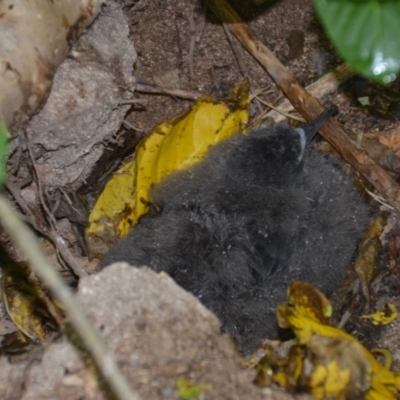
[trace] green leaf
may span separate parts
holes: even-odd
[[[375,0],[314,0],[315,7],[328,35],[343,58],[350,63],[357,72],[370,79],[385,84],[392,82],[397,78],[400,68],[400,2],[396,0],[387,0],[383,1]]]
[[[8,140],[9,135],[6,127],[2,120],[0,118],[0,184],[1,186],[4,182],[6,173],[6,152]]]
[[[196,397],[202,392],[202,388],[198,385],[194,385],[192,381],[191,380],[187,380],[180,378],[178,378],[177,383],[178,392],[178,396],[183,399],[191,399]]]

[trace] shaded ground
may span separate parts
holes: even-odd
[[[123,371],[134,388],[138,390],[143,399],[153,399],[158,398],[179,399],[177,392],[177,379],[190,380],[203,387],[202,399],[243,399],[249,397],[253,399],[292,399],[280,391],[268,397],[253,384],[254,371],[245,369],[229,338],[219,333],[219,322],[215,316],[201,305],[195,297],[180,288],[167,275],[159,275],[145,268],[137,269],[125,264],[115,264],[98,275],[83,279],[80,284],[78,299],[96,327],[100,331],[110,350],[114,352]],[[85,367],[67,341],[44,347],[42,356],[16,366],[10,365],[5,359],[1,359],[0,390],[8,395],[1,398],[11,398],[10,384],[20,379],[24,382],[25,390],[19,392],[17,398],[28,399],[50,398],[71,399],[85,398],[104,399],[92,375],[85,372]],[[81,359],[92,370],[83,353]]]
[[[262,91],[258,98],[265,102],[275,104],[282,96],[264,70],[233,38],[230,44],[222,27],[208,11],[205,17],[199,1],[126,0],[121,3],[111,3],[111,7],[123,11],[129,26],[129,36],[138,54],[126,61],[126,47],[120,46],[120,40],[111,36],[109,49],[113,48],[114,40],[120,52],[107,50],[110,58],[87,56],[96,46],[95,41],[87,41],[72,54],[69,60],[80,60],[80,67],[100,65],[116,75],[105,81],[102,69],[97,79],[91,72],[92,85],[97,91],[92,102],[102,105],[108,101],[112,116],[108,117],[101,137],[93,136],[78,126],[74,136],[66,131],[52,129],[56,139],[44,138],[53,144],[44,145],[33,130],[27,132],[50,207],[56,217],[56,226],[68,243],[69,248],[83,267],[91,273],[95,267],[87,262],[82,244],[82,223],[107,175],[132,148],[142,134],[164,120],[188,109],[193,101],[174,96],[142,93],[152,88],[144,86],[145,82],[169,89],[177,89],[223,97],[244,75],[249,77],[253,94]],[[204,319],[203,332],[197,332],[196,323],[183,320],[179,308],[167,311],[177,319],[176,325],[167,319],[166,335],[177,334],[183,340],[168,345],[168,339],[156,328],[166,314],[151,312],[151,317],[144,317],[145,322],[127,318],[126,326],[104,334],[111,347],[119,354],[127,372],[131,365],[141,376],[132,377],[132,381],[145,398],[177,398],[173,384],[179,376],[218,387],[220,395],[209,396],[206,389],[202,398],[247,398],[272,398],[270,392],[251,387],[251,374],[242,368],[227,339],[218,336],[218,322],[192,299],[186,299],[197,311],[188,308],[185,312]],[[342,62],[335,53],[313,12],[311,0],[287,0],[264,3],[237,0],[232,2],[252,29],[298,80],[303,86],[307,86]],[[90,399],[99,396],[92,378],[85,376],[81,364],[63,342],[43,349],[36,347],[26,355],[17,357],[17,364],[11,364],[6,356],[1,359],[0,398],[58,398],[79,398],[78,392]],[[340,109],[339,119],[349,131],[366,133],[390,146],[396,154],[399,148],[399,135],[391,133],[374,137],[374,133],[395,128],[400,118],[398,81],[389,87],[381,87],[354,77],[320,100],[325,104],[335,103]],[[372,287],[371,310],[380,309],[389,301],[399,306],[399,218],[393,212],[382,237],[382,251],[375,269],[375,279]],[[346,328],[354,333],[370,348],[378,345],[387,347],[393,355],[396,369],[400,367],[398,321],[388,327],[377,328],[356,318],[363,313],[365,304],[358,288],[354,291],[356,275],[349,272],[348,285],[342,287],[338,297],[347,301],[337,303],[342,314],[351,308],[352,313]],[[23,199],[37,216],[43,216],[37,184],[27,146],[16,141],[12,145],[10,165],[15,170],[9,182],[22,189]],[[106,287],[90,293],[91,301],[82,300],[91,315],[99,314],[104,324],[119,310],[118,298],[121,285],[110,285],[110,292]],[[48,177],[55,168],[49,161],[54,157],[66,157],[60,165],[71,169],[71,175],[61,175],[63,182]],[[46,377],[55,385],[47,387],[48,392],[35,392],[34,385],[41,381],[57,365],[59,375]],[[260,100],[251,103],[251,116],[259,115],[266,107]],[[134,83],[127,76],[134,61],[134,74],[143,92],[134,92]],[[68,162],[76,149],[83,150],[73,169]],[[111,27],[117,24],[117,19],[108,7],[102,14],[111,20]],[[185,295],[168,280],[169,290],[176,291],[176,301]],[[148,337],[144,334],[147,324],[155,324],[151,331],[161,336]],[[88,98],[85,86],[81,86],[75,98]],[[58,193],[66,193],[74,206],[73,210],[65,205],[65,196]],[[147,358],[131,350],[142,345]],[[358,99],[366,96],[371,104],[363,107]],[[121,100],[139,100],[133,105],[121,105]],[[170,364],[161,368],[159,359],[170,360]],[[46,247],[55,260],[54,249],[46,243]],[[6,330],[6,317],[3,309],[2,327]],[[76,284],[76,278],[67,273],[69,282]],[[124,312],[133,314],[138,311],[127,307]],[[81,141],[84,135],[87,148],[83,149]],[[371,201],[371,208],[377,212],[378,206]],[[291,398],[279,393],[274,398]],[[107,113],[101,109],[96,114],[103,116]],[[125,113],[125,124],[118,130]],[[196,352],[196,341],[203,343]],[[149,341],[141,343],[140,334]],[[68,353],[64,364],[58,362]],[[128,295],[125,301],[134,302]],[[4,234],[2,242],[8,244]],[[92,108],[89,102],[86,113]]]

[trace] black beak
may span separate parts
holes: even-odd
[[[306,146],[309,144],[315,135],[324,123],[332,116],[338,113],[338,109],[336,105],[330,105],[326,110],[315,119],[305,124],[300,128],[304,130],[306,141]]]

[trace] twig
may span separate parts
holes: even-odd
[[[195,100],[201,96],[201,93],[197,92],[188,91],[177,89],[167,89],[157,86],[153,85],[141,84],[140,83],[135,86],[135,91],[144,93],[161,94],[170,95],[175,97],[180,98],[191,100]]]
[[[271,93],[275,91],[271,89],[271,85],[268,86],[268,87],[260,89],[251,90],[250,97],[249,95],[249,99],[250,103],[254,98],[256,101],[256,106],[258,107],[260,114],[257,115],[259,116],[268,112],[268,111],[263,112],[264,109],[260,100],[258,96],[265,92],[267,93]],[[263,120],[261,119],[263,118],[257,118],[257,117],[251,121],[248,125],[248,130],[252,130],[251,129],[254,123],[257,123],[257,126],[261,125],[255,121],[257,121]],[[275,100],[275,103],[281,100],[280,99],[279,97],[278,100]],[[274,103],[273,106],[275,106]]]
[[[291,119],[299,121],[304,123],[306,121],[301,117],[296,116],[285,112],[269,103],[261,99],[257,96],[254,98],[257,98],[260,102],[283,116],[288,118]]]
[[[223,21],[228,23],[231,31],[242,44],[257,60],[266,70],[293,105],[308,122],[315,118],[323,112],[324,108],[318,99],[309,94],[294,78],[271,52],[241,19],[237,13],[233,10],[226,0],[215,0],[209,4],[213,10]],[[323,126],[319,132],[328,142],[332,144],[341,156],[367,179],[387,200],[394,207],[400,212],[400,188],[392,178],[362,150],[357,148],[356,144],[349,137],[340,123],[331,117]]]
[[[58,187],[58,189],[62,194],[69,205],[79,216],[83,218],[81,211],[75,207],[74,206],[72,201],[69,196],[66,192],[62,187]]]
[[[131,129],[133,130],[141,133],[145,133],[145,131],[139,128],[138,128],[130,123],[129,121],[125,120],[123,120],[122,124],[123,124],[125,128]]]
[[[36,238],[23,222],[19,220],[12,206],[4,196],[0,194],[0,217],[1,223],[13,240],[23,253],[34,271],[51,291],[54,297],[62,304],[70,322],[82,340],[102,374],[105,380],[117,396],[119,400],[138,400],[140,399],[137,393],[131,389],[126,379],[120,371],[113,358],[113,355],[108,352],[101,339],[81,310],[79,305],[73,296],[71,291],[63,282],[60,276],[54,269],[40,249]]]
[[[203,8],[201,14],[200,23],[197,30],[196,25],[194,19],[194,11],[193,9],[189,16],[189,21],[191,32],[191,38],[189,48],[188,59],[190,79],[192,82],[195,78],[194,69],[193,64],[194,66],[194,53],[196,44],[200,43],[201,37],[205,26],[206,18],[206,13],[208,5],[208,0],[206,0]]]
[[[345,325],[348,321],[350,318],[352,314],[352,313],[349,309],[344,312],[338,325],[336,326],[340,329],[343,329]]]
[[[194,53],[196,41],[196,27],[194,19],[194,10],[192,10],[189,16],[189,21],[191,33],[191,38],[189,48],[188,58],[189,70],[190,80],[192,81],[195,79],[193,63]]]
[[[200,43],[203,32],[206,24],[206,15],[208,8],[208,4],[209,0],[205,0],[204,3],[200,19],[200,23],[196,34],[196,43]]]
[[[143,99],[136,98],[134,99],[123,99],[119,100],[119,105],[133,104],[137,104],[145,106],[146,104],[147,106],[147,100]]]
[[[56,226],[56,221],[54,216],[49,209],[47,205],[46,200],[44,197],[45,192],[42,185],[40,177],[38,173],[35,160],[30,146],[28,137],[26,136],[26,146],[31,159],[36,178],[37,183],[40,202],[44,210],[47,217],[50,228],[48,235],[53,242],[56,248],[57,252],[73,271],[77,276],[81,277],[87,275],[87,273],[76,260],[74,256],[73,256],[61,235],[58,234]]]
[[[353,69],[346,63],[344,63],[331,72],[328,73],[318,80],[306,87],[307,92],[308,92],[313,96],[317,98],[322,98],[327,94],[336,90],[339,85],[352,77],[355,73]],[[283,101],[279,103],[276,107],[281,111],[287,113],[295,109],[288,99],[284,99]],[[273,110],[266,113],[263,118],[267,117],[271,117],[276,122],[280,122],[284,119],[283,115],[278,111]]]
[[[333,91],[342,83],[349,79],[354,75],[354,71],[348,64],[344,63],[334,70],[328,73],[318,80],[306,87],[306,89],[309,93],[318,98],[321,98]],[[259,121],[268,118],[272,118],[276,124],[285,120],[285,115],[295,110],[293,106],[288,99],[280,99],[276,101],[275,109],[266,111],[256,116],[251,123],[251,126],[259,126]]]
[[[80,277],[88,275],[86,271],[79,265],[74,257],[71,253],[66,244],[63,238],[52,228],[49,229],[45,222],[40,219],[30,208],[20,194],[20,190],[16,187],[9,181],[4,185],[11,194],[28,219],[30,224],[39,232],[50,239],[59,251],[62,256],[76,275]]]
[[[238,64],[240,70],[244,78],[248,76],[246,68],[242,58],[236,44],[233,40],[232,35],[226,23],[223,23],[222,25],[226,36],[229,43],[231,47],[236,60]]]
[[[363,185],[364,190],[374,199],[375,199],[375,201],[388,208],[391,210],[395,210],[394,208],[387,203],[383,197],[378,194],[376,194],[372,192]]]

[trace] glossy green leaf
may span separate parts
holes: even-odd
[[[391,0],[314,0],[315,7],[328,35],[343,58],[350,63],[357,72],[370,79],[385,84],[392,82],[397,78],[400,68],[400,0]]]

